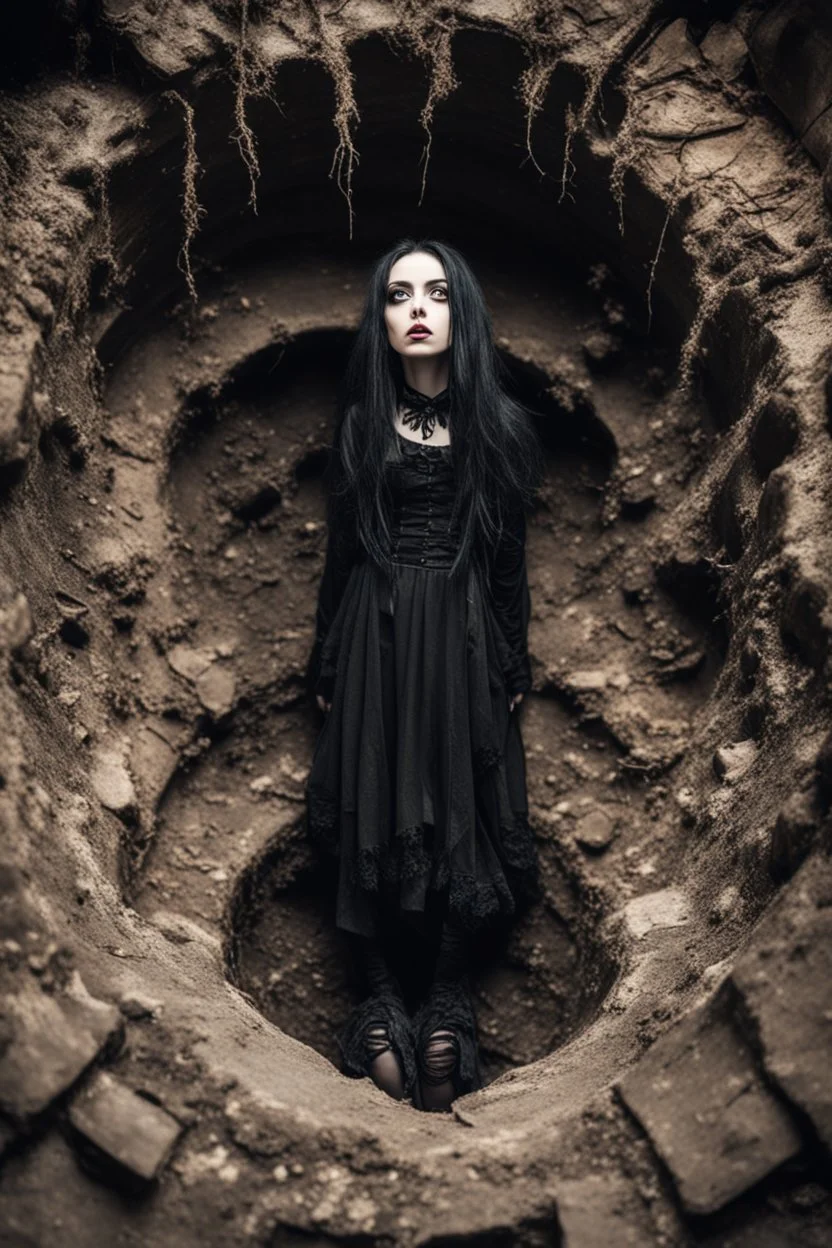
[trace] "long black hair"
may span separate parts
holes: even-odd
[[[460,546],[450,571],[452,576],[465,566],[469,557],[481,561],[492,544],[498,541],[511,510],[531,508],[543,471],[541,449],[528,410],[502,388],[507,370],[495,348],[489,314],[481,287],[464,257],[456,248],[436,240],[403,238],[379,258],[372,270],[365,307],[348,360],[339,395],[331,471],[329,475],[330,492],[350,499],[357,536],[370,559],[380,567],[389,567],[390,535],[389,491],[384,469],[388,455],[400,455],[392,418],[405,380],[400,356],[390,345],[384,318],[389,274],[397,259],[414,252],[428,252],[440,259],[447,277],[450,312],[449,382],[451,449],[458,485],[451,522],[459,522]]]

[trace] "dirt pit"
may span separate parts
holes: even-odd
[[[16,62],[22,85],[0,101],[4,136],[0,426],[1,879],[0,1208],[12,1244],[356,1243],[445,1248],[452,1243],[713,1246],[828,1242],[830,1124],[827,1100],[830,799],[830,251],[826,47],[827,16],[811,0],[708,6],[501,4],[231,5],[65,6],[74,53],[54,42]],[[534,411],[549,470],[528,530],[533,686],[519,711],[545,894],[503,939],[482,946],[474,983],[487,1085],[441,1115],[423,1113],[339,1072],[333,1034],[357,996],[332,919],[331,892],[305,840],[303,788],[322,716],[303,688],[326,540],[322,486],[336,388],[359,317],[370,260],[400,234],[439,236],[462,247],[482,282],[512,386]]]

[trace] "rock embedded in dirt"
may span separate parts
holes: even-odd
[[[574,838],[581,848],[593,853],[601,853],[611,845],[617,834],[618,829],[616,817],[603,807],[597,806],[580,817],[577,822],[574,829]]]
[[[637,565],[625,569],[621,581],[621,589],[625,600],[630,606],[646,602],[650,597],[653,575],[649,567],[642,565]]]
[[[661,684],[668,684],[678,681],[685,681],[696,675],[703,667],[707,658],[707,652],[704,647],[692,647],[692,648],[672,662],[661,668],[656,674],[657,681]]]
[[[736,914],[741,905],[741,898],[739,890],[735,885],[728,885],[720,893],[709,910],[708,917],[710,923],[716,926],[721,924]]]
[[[91,780],[95,793],[102,805],[126,821],[134,820],[137,809],[136,795],[132,779],[125,762],[123,753],[120,749],[106,748],[99,752],[91,775]]]
[[[631,518],[639,517],[645,514],[655,505],[657,497],[656,487],[652,479],[640,472],[627,478],[621,488],[621,501],[624,514]]]
[[[642,939],[655,929],[683,926],[690,922],[690,908],[687,898],[679,888],[670,887],[637,897],[628,902],[624,910],[625,919],[632,935],[637,939]]]
[[[118,1009],[113,1005],[90,996],[76,970],[63,991],[45,991],[35,979],[24,983],[18,992],[6,995],[4,1006],[6,1022],[5,1042],[0,1063],[0,1110],[17,1125],[25,1126],[68,1089],[106,1046],[117,1041],[123,1031],[123,1021]]]
[[[699,45],[700,52],[724,82],[730,82],[738,78],[745,68],[749,60],[748,47],[740,31],[729,23],[718,21],[712,24],[704,38]]]
[[[684,786],[677,791],[675,795],[676,804],[680,812],[682,825],[686,827],[691,827],[695,825],[697,818],[697,802],[695,793],[690,787]]]
[[[600,691],[606,688],[609,677],[608,673],[600,669],[570,671],[562,680],[566,688],[579,693],[593,692]]]
[[[75,1132],[112,1162],[135,1179],[148,1183],[158,1175],[171,1153],[184,1128],[170,1113],[134,1091],[111,1073],[101,1070],[76,1097],[69,1108],[69,1120]]]
[[[236,685],[233,673],[225,667],[214,664],[196,680],[195,687],[197,695],[204,708],[217,718],[225,716],[233,709],[235,701]]]
[[[705,100],[699,91],[683,81],[677,80],[667,84],[662,84],[645,91],[639,102],[637,127],[640,135],[655,139],[694,139],[742,128],[747,125],[747,117],[716,98]]]
[[[770,1091],[747,1043],[731,1022],[724,1004],[703,1006],[658,1041],[638,1065],[616,1085],[623,1100],[646,1131],[657,1153],[668,1167],[686,1212],[701,1216],[718,1211],[799,1152],[803,1142],[789,1114]]]
[[[699,50],[689,35],[687,18],[681,17],[666,26],[650,43],[644,55],[639,59],[634,68],[634,76],[637,81],[645,83],[663,80],[686,70],[694,70],[702,63]]]
[[[138,992],[131,992],[124,995],[119,1001],[119,1008],[124,1016],[134,1021],[156,1018],[162,1008],[162,1001]]]
[[[220,719],[233,709],[237,684],[232,671],[216,662],[221,656],[221,648],[204,647],[198,648],[179,643],[168,652],[167,660],[173,670],[191,684],[202,706],[214,716]]]
[[[749,739],[718,748],[715,752],[713,758],[713,768],[716,775],[726,784],[733,784],[741,778],[756,759],[758,748],[755,741]]]
[[[216,658],[216,651],[210,647],[196,648],[181,644],[172,648],[167,655],[167,660],[172,669],[179,675],[191,682],[195,682],[209,669]]]

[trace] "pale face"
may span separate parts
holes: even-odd
[[[391,346],[406,359],[426,359],[438,356],[447,351],[451,340],[450,311],[447,281],[442,263],[435,255],[423,252],[414,252],[399,258],[392,267],[388,278],[385,311],[385,322]],[[415,325],[424,326],[429,333],[414,335],[411,331]]]

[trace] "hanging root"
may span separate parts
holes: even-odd
[[[548,86],[557,66],[566,59],[585,79],[585,89],[580,105],[566,104],[564,120],[564,146],[559,203],[565,198],[575,169],[572,154],[575,137],[588,129],[594,110],[604,125],[601,90],[611,71],[622,63],[626,65],[633,48],[650,37],[660,5],[657,0],[646,15],[642,12],[624,21],[618,31],[606,43],[603,59],[591,63],[581,48],[564,33],[562,6],[551,5],[547,0],[526,0],[517,22],[517,31],[532,60],[518,82],[518,91],[526,111],[526,150],[537,172],[545,174],[532,152],[531,132],[534,119],[542,111]],[[631,145],[632,111],[629,107],[614,144],[614,159],[611,187],[619,209],[619,228],[623,234],[623,175],[635,154]],[[628,105],[633,93],[627,93]]]
[[[537,52],[533,61],[523,72],[518,83],[518,91],[524,106],[526,115],[526,151],[535,168],[542,176],[546,176],[545,172],[538,163],[534,155],[531,144],[531,135],[533,120],[542,107],[548,85],[557,63],[556,56],[542,56]]]
[[[552,6],[539,0],[526,0],[518,17],[518,32],[530,57],[530,63],[522,73],[517,84],[517,91],[525,110],[526,124],[526,150],[536,170],[543,176],[548,176],[536,159],[532,150],[531,135],[534,119],[542,110],[551,78],[566,49],[560,6]]]
[[[353,238],[352,183],[353,169],[359,162],[359,156],[352,138],[351,124],[361,119],[355,102],[352,83],[353,78],[345,51],[338,46],[337,52],[333,50],[328,62],[336,88],[336,109],[334,120],[339,139],[328,176],[336,175],[336,183],[347,201],[349,226],[349,239]]]
[[[456,27],[453,21],[440,24],[434,39],[425,41],[431,68],[428,95],[419,119],[427,137],[420,162],[423,166],[419,203],[420,207],[424,197],[432,138],[432,124],[435,105],[450,95],[459,84],[454,71],[452,57],[452,40]]]
[[[526,112],[526,150],[535,168],[542,175],[546,174],[532,152],[531,133],[534,119],[543,109],[547,90],[554,72],[570,51],[570,42],[565,33],[561,8],[536,0],[526,0],[525,8],[518,21],[518,32],[532,59],[518,81],[518,91]],[[580,105],[567,104],[564,119],[564,145],[559,202],[565,199],[575,167],[571,155],[575,137],[589,125],[593,110],[597,108],[603,122],[603,112],[600,94],[602,86],[612,68],[619,63],[623,51],[631,42],[643,19],[637,18],[625,22],[616,36],[609,41],[603,61],[599,63],[584,63],[573,53],[569,61],[582,75],[585,81],[585,90]]]
[[[572,144],[577,133],[584,132],[589,123],[592,112],[596,105],[601,109],[600,100],[601,86],[614,61],[608,59],[603,66],[595,66],[581,69],[585,82],[584,97],[577,112],[571,104],[567,105],[565,116],[564,156],[562,170],[560,203],[566,194],[567,182],[571,180],[571,174],[576,168],[571,159]]]
[[[232,134],[248,171],[250,183],[250,191],[249,202],[257,214],[256,183],[261,173],[259,164],[254,136],[245,116],[245,104],[247,96],[258,93],[259,86],[256,72],[250,63],[247,44],[249,0],[240,0],[240,29],[234,57],[235,71],[235,87],[234,114],[237,130]]]
[[[627,171],[635,166],[637,158],[636,132],[637,114],[633,104],[635,93],[629,82],[628,76],[624,76],[623,91],[625,99],[625,113],[618,131],[613,142],[612,153],[613,157],[610,178],[610,188],[618,210],[619,234],[624,235],[624,181]]]
[[[562,202],[567,192],[567,183],[571,181],[571,174],[577,169],[571,159],[571,153],[574,136],[578,128],[578,115],[569,103],[565,111],[564,152],[561,177],[561,191],[558,202]],[[575,199],[570,193],[570,198]]]
[[[715,283],[709,288],[700,286],[699,292],[700,296],[695,315],[681,348],[679,362],[679,381],[678,392],[680,396],[691,396],[693,388],[693,366],[700,349],[702,333],[705,325],[717,310],[730,283],[730,275],[720,281]]]
[[[673,214],[684,195],[684,189],[681,165],[670,189],[671,190],[667,201],[667,208],[656,251],[651,263],[646,295],[648,314],[646,331],[649,335],[652,319],[652,302],[651,297],[656,268],[658,263],[667,229]]]
[[[171,89],[165,92],[164,96],[175,100],[182,106],[185,126],[185,160],[183,172],[183,213],[185,228],[184,240],[177,259],[178,266],[185,277],[189,292],[193,301],[197,302],[198,298],[190,260],[190,249],[191,243],[199,228],[199,218],[207,212],[199,203],[196,192],[196,180],[200,167],[196,153],[196,145],[193,106],[178,92]]]
[[[353,87],[353,76],[346,51],[333,34],[317,0],[305,0],[307,9],[317,30],[317,43],[316,54],[332,75],[336,96],[336,108],[333,120],[339,140],[333,156],[329,177],[335,176],[337,184],[347,202],[349,222],[349,239],[353,237],[352,179],[354,167],[359,163],[359,156],[352,137],[352,126],[360,121],[360,115],[355,99]]]
[[[429,64],[429,81],[427,97],[419,116],[420,123],[426,134],[426,140],[419,162],[422,166],[422,175],[418,205],[422,204],[425,195],[427,174],[432,144],[432,126],[436,105],[450,96],[459,84],[453,67],[452,40],[458,28],[457,18],[441,9],[438,17],[434,12],[435,5],[418,0],[404,0],[400,13],[399,29],[392,36],[394,41],[401,41],[413,55],[420,57]]]

